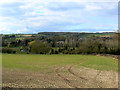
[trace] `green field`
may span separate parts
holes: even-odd
[[[91,68],[101,70],[112,70],[117,71],[118,69],[118,61],[110,57],[99,56],[87,55],[33,55],[11,54],[3,54],[2,57],[2,62],[3,68],[16,69],[29,70],[40,71],[47,70],[54,66],[62,66],[75,64],[79,67],[81,67],[82,66]],[[83,62],[82,64],[80,63]]]

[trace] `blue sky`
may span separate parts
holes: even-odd
[[[115,1],[109,2],[98,2],[92,1],[94,2],[88,2],[87,0],[84,2],[83,2],[79,0],[66,0],[66,2],[63,0],[60,1],[46,0],[2,0],[0,2],[0,33],[6,34],[19,33],[29,33],[48,32],[93,32],[112,31],[117,30],[118,24],[118,2],[114,0]]]

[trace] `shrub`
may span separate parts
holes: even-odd
[[[36,42],[31,45],[31,53],[38,54],[48,54],[50,52],[51,48],[48,44],[47,46],[47,43],[43,42],[39,41],[41,42]]]
[[[12,53],[15,54],[16,52],[16,51],[10,48],[2,48],[2,53],[10,53],[8,54]]]

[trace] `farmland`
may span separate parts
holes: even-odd
[[[65,55],[61,54],[57,55],[46,55],[28,54],[30,55],[24,54],[3,54],[2,60],[3,70],[3,87],[7,87],[34,88],[117,88],[118,86],[117,87],[118,77],[117,79],[118,73],[118,61],[114,58],[102,56],[88,55]]]
[[[3,35],[2,42],[2,51],[3,55],[2,62],[3,68],[2,66],[3,72],[3,87],[7,88],[11,87],[18,88],[117,88],[118,86],[118,60],[110,56],[118,56],[120,52],[118,48],[118,34],[116,33],[106,33],[83,33],[75,32],[77,33],[67,32],[41,32],[37,34],[19,34]],[[102,55],[110,55],[108,56],[100,56]]]

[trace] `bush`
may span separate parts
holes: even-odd
[[[58,52],[59,51],[55,50],[55,54],[58,54]]]
[[[54,49],[51,49],[50,54],[55,54],[55,53]]]
[[[31,53],[38,54],[49,54],[49,53],[51,49],[52,48],[48,45],[46,44],[48,43],[43,42],[39,41],[41,42],[35,42],[35,43],[31,45]]]
[[[17,52],[15,50],[8,48],[2,48],[2,53],[10,53],[8,54],[12,53],[15,54]]]

